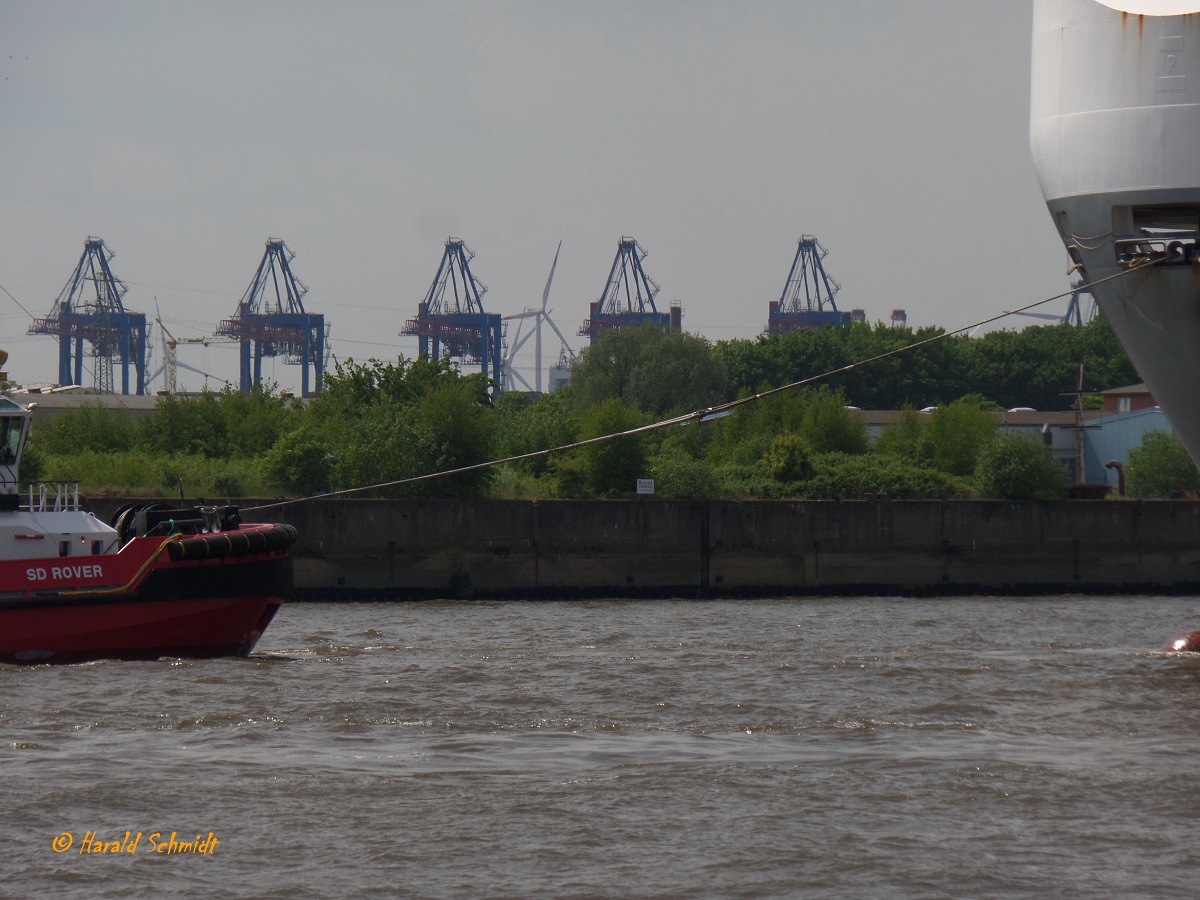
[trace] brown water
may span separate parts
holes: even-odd
[[[26,668],[0,666],[0,895],[8,897],[217,895],[247,897],[1042,897],[1073,893],[1091,897],[1194,897],[1200,873],[1200,658],[1153,652],[1172,634],[1200,626],[1198,598],[859,599],[738,601],[289,605],[250,660],[171,661]],[[169,853],[172,831],[179,841],[214,836],[205,853]],[[142,836],[132,854],[78,852],[122,839]]]

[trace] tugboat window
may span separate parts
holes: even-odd
[[[21,421],[11,418],[0,419],[0,464],[10,465],[16,462],[21,430]]]

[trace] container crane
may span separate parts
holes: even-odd
[[[481,299],[488,289],[472,273],[469,264],[474,255],[460,238],[449,237],[446,242],[442,259],[432,284],[418,308],[418,316],[407,320],[401,334],[419,336],[419,353],[431,359],[455,358],[470,364],[478,364],[483,374],[491,378],[497,388],[502,382],[503,348],[501,315],[486,313]]]
[[[35,320],[28,330],[28,334],[51,334],[59,339],[59,382],[61,386],[82,385],[84,343],[90,344],[90,354],[95,360],[93,374],[96,388],[103,393],[113,393],[113,361],[119,358],[121,373],[121,394],[130,394],[129,367],[133,363],[135,375],[134,393],[144,395],[146,385],[146,318],[144,314],[126,311],[122,302],[128,286],[113,274],[110,263],[114,255],[101,238],[90,236],[86,239],[83,253],[72,275],[54,303],[49,316]]]
[[[301,365],[302,397],[310,397],[320,392],[323,382],[325,328],[323,316],[306,313],[302,300],[308,289],[292,274],[290,263],[295,256],[282,239],[270,238],[255,275],[239,303],[234,317],[221,321],[215,335],[235,338],[240,344],[240,389],[244,393],[261,384],[262,358],[283,356],[286,364]],[[310,391],[310,366],[313,374]]]
[[[841,286],[824,271],[823,260],[828,252],[812,235],[803,235],[798,242],[798,248],[780,299],[769,303],[768,334],[781,334],[802,328],[811,329],[831,325],[848,325],[855,317],[853,313],[838,311],[834,298]]]
[[[600,298],[590,304],[590,314],[579,330],[579,334],[588,337],[593,344],[600,333],[647,322],[651,322],[662,326],[678,328],[681,316],[680,307],[673,306],[670,313],[660,313],[655,304],[655,297],[661,288],[645,272],[642,261],[648,254],[634,238],[621,236],[616,255],[604,290]]]

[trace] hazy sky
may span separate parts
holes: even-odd
[[[794,0],[790,2],[232,2],[0,2],[0,284],[34,315],[46,316],[92,234],[114,250],[113,270],[130,286],[125,307],[154,316],[155,300],[176,337],[205,335],[236,310],[271,236],[283,238],[296,254],[293,270],[309,288],[305,307],[330,321],[336,358],[415,356],[417,339],[397,335],[429,288],[449,235],[466,240],[489,313],[511,314],[538,304],[557,243],[564,242],[550,300],[553,319],[579,349],[577,329],[602,291],[621,235],[634,236],[648,252],[646,272],[661,285],[658,306],[682,305],[684,328],[714,340],[755,337],[766,328],[768,302],[780,296],[800,235],[814,234],[828,250],[825,268],[841,285],[839,308],[862,307],[873,322],[905,307],[910,325],[955,328],[1068,289],[1067,259],[1040,196],[1027,145],[1032,0]],[[54,338],[26,336],[30,318],[0,292],[0,339],[11,378],[24,383],[57,379]],[[179,361],[231,381],[238,375],[234,346],[181,347]],[[299,369],[276,360],[263,369],[285,389],[299,386]],[[532,341],[517,367],[532,381]],[[182,385],[197,389],[203,379],[180,370]],[[557,357],[560,342],[548,335],[545,354]]]

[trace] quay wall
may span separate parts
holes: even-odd
[[[294,551],[297,599],[362,599],[778,596],[812,594],[865,594],[882,595],[975,593],[1200,592],[1200,503],[1189,501],[675,501],[650,499],[621,501],[378,500],[331,498],[245,513],[246,520],[288,522],[301,534]],[[92,508],[107,521],[106,503],[93,501]]]

